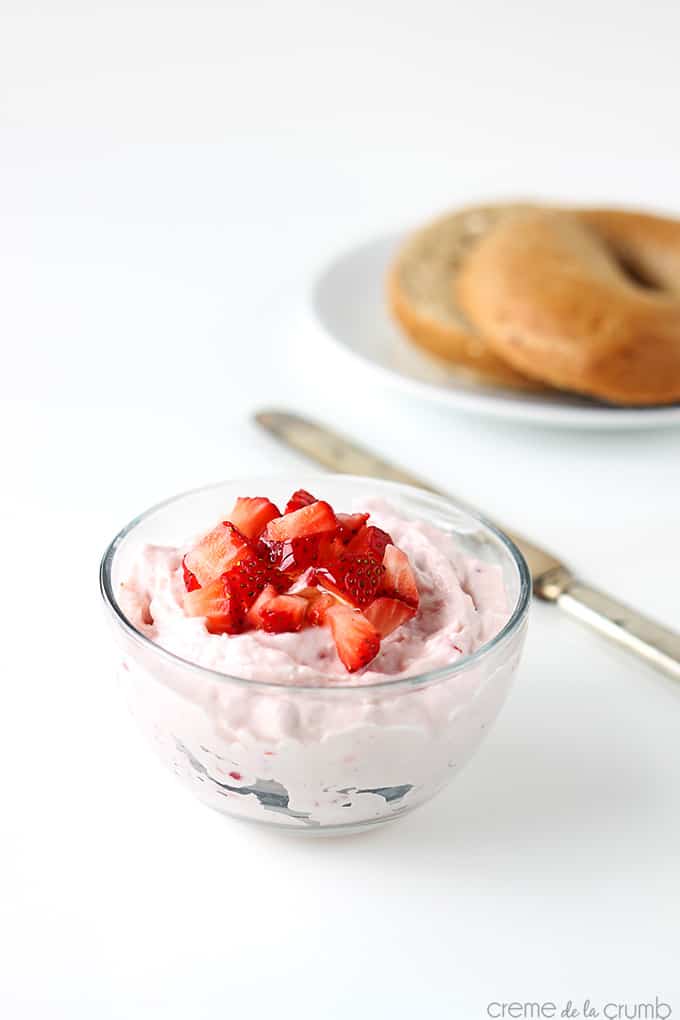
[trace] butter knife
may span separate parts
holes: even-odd
[[[556,557],[522,536],[496,523],[492,523],[512,539],[525,557],[532,576],[534,595],[559,606],[570,614],[624,647],[652,666],[676,680],[680,680],[680,634],[658,623],[601,591],[581,581]],[[385,461],[341,435],[319,424],[285,411],[268,409],[257,412],[254,419],[280,441],[334,472],[373,477],[411,485],[453,499],[457,505],[474,513],[481,513],[468,503],[441,491],[410,473]]]

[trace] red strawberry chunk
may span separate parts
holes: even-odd
[[[356,536],[351,541],[348,547],[348,552],[360,555],[370,555],[382,562],[385,550],[388,545],[393,543],[391,536],[383,530],[377,527],[370,525],[361,529]]]
[[[182,564],[183,576],[185,587],[187,591],[192,591],[200,588],[200,585],[194,574],[189,570],[186,564],[186,557],[183,557]]]
[[[329,504],[323,501],[318,501],[269,522],[265,532],[265,539],[275,541],[284,541],[307,537],[325,532],[334,531],[337,526],[335,515]]]
[[[215,580],[228,570],[237,559],[256,555],[246,539],[230,522],[225,522],[206,534],[185,556],[185,566],[196,578],[199,584],[203,586]]]
[[[322,587],[359,608],[367,605],[374,600],[382,584],[385,571],[383,565],[375,558],[368,556],[358,556],[347,553],[330,565],[317,569],[314,574],[314,581]]]
[[[318,536],[313,536],[281,542],[268,540],[265,535],[258,545],[258,554],[271,565],[279,568],[283,571],[295,574],[303,571],[318,562],[319,541]]]
[[[287,561],[285,569],[288,570],[290,566],[294,565],[290,543],[270,541],[264,534],[257,545],[257,554],[263,560],[273,566],[282,567],[285,561]],[[288,546],[288,551],[283,547]]]
[[[228,581],[233,596],[239,599],[245,609],[249,609],[257,597],[267,585],[272,586],[276,593],[283,592],[289,587],[290,579],[276,569],[256,557],[252,556],[243,560],[239,559],[224,576]]]
[[[371,622],[382,638],[387,636],[414,616],[416,609],[397,599],[385,597],[379,597],[364,610],[365,617]]]
[[[326,621],[326,611],[332,606],[336,604],[336,599],[332,596],[317,589],[308,587],[295,592],[307,600],[308,604],[306,618],[306,622],[312,626],[322,626]]]
[[[393,545],[388,545],[385,550],[383,564],[385,570],[383,582],[381,588],[381,593],[403,601],[408,605],[417,609],[419,602],[419,595],[416,582],[407,555]]]
[[[262,497],[238,497],[228,520],[248,539],[255,542],[270,521],[280,516],[280,510],[269,500]]]
[[[257,629],[262,629],[263,623],[262,611],[269,601],[276,597],[278,593],[276,589],[272,584],[267,584],[254,602],[247,614],[247,621],[249,625]]]
[[[202,587],[186,593],[183,602],[185,614],[192,617],[205,617],[206,628],[210,633],[217,634],[227,633],[234,634],[241,632],[245,626],[245,617],[242,605],[231,589],[226,574]]]
[[[260,611],[262,622],[262,629],[271,633],[293,632],[298,631],[302,628],[304,622],[308,604],[306,599],[298,595],[281,594],[274,597],[267,601]]]
[[[379,652],[381,640],[415,615],[419,599],[416,580],[406,555],[394,545],[388,532],[368,524],[368,513],[335,514],[330,505],[299,489],[288,502],[283,516],[271,501],[263,497],[238,497],[229,519],[203,536],[181,561],[185,587],[184,608],[188,617],[203,617],[208,631],[215,634],[237,634],[250,627],[272,633],[297,632],[305,626],[329,626],[341,661],[350,673],[364,668]]]
[[[306,506],[317,502],[317,499],[307,491],[303,489],[298,489],[291,497],[286,505],[284,514],[289,514],[298,510]]]
[[[290,557],[294,569],[303,571],[318,563],[320,554],[320,536],[316,535],[307,537],[294,539],[290,542],[284,543],[284,562]]]
[[[380,651],[380,635],[368,619],[359,611],[343,605],[337,605],[326,610],[326,619],[330,626],[338,654],[348,672],[353,673],[367,665]]]
[[[339,536],[344,544],[349,543],[363,528],[369,518],[369,513],[360,513],[348,514],[338,513],[336,516],[338,524]]]
[[[308,610],[308,617],[309,621],[312,626],[323,626],[327,621],[327,611],[338,602],[330,595],[324,594],[320,594],[318,598],[313,601]]]
[[[316,565],[326,565],[330,563],[334,563],[347,552],[339,530],[338,531],[321,535],[319,538],[319,544]]]
[[[336,561],[346,550],[339,536],[339,530],[284,541],[273,541],[264,535],[258,545],[258,554],[269,563],[288,573],[300,573],[311,567],[321,566]]]

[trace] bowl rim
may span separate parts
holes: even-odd
[[[304,476],[305,484],[331,480],[358,482],[391,490],[410,492],[440,502],[464,517],[481,525],[495,536],[510,555],[518,572],[519,589],[515,605],[507,621],[495,635],[473,652],[453,662],[422,673],[365,683],[324,678],[324,682],[304,684],[256,680],[224,673],[185,658],[163,647],[138,629],[124,612],[113,591],[112,568],[119,547],[138,525],[157,512],[188,497],[215,490],[229,484],[241,484],[245,486],[268,479],[274,482],[287,476],[282,473],[273,473],[260,477],[231,478],[186,490],[156,503],[136,516],[117,533],[107,547],[100,561],[99,583],[102,599],[118,625],[138,644],[149,649],[161,658],[213,681],[263,690],[310,691],[332,694],[347,691],[359,693],[381,689],[424,686],[468,670],[474,664],[478,664],[503,645],[517,632],[527,617],[532,593],[531,575],[525,558],[511,538],[481,514],[461,505],[443,494],[408,484],[358,475],[328,472]]]

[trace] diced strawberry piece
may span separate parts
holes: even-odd
[[[307,587],[296,592],[296,593],[307,600],[308,604],[306,618],[306,622],[313,626],[318,626],[323,625],[326,621],[326,611],[332,606],[336,604],[336,599],[332,596],[323,592],[316,588]]]
[[[319,561],[321,536],[317,535],[312,535],[308,537],[294,539],[290,542],[284,543],[284,563],[290,556],[292,568],[299,571],[304,571],[310,567],[316,565]]]
[[[255,553],[245,537],[230,522],[225,522],[206,534],[185,556],[186,567],[196,578],[199,584],[204,586],[221,576],[239,558],[254,557]]]
[[[300,573],[317,562],[318,546],[318,536],[311,536],[307,539],[297,539],[290,541],[271,541],[264,535],[258,546],[258,555],[271,565],[291,574]]]
[[[308,609],[307,616],[310,625],[315,626],[321,626],[326,623],[328,610],[338,602],[329,594],[319,593],[318,597],[312,601]]]
[[[317,501],[307,506],[270,521],[265,532],[265,539],[273,541],[284,541],[307,537],[325,532],[334,531],[337,526],[335,515],[329,504],[323,501]]]
[[[308,604],[306,599],[298,595],[281,594],[274,597],[267,601],[260,611],[263,630],[271,633],[294,632],[299,631],[302,627],[304,622]]]
[[[257,555],[263,560],[273,566],[282,567],[285,559],[290,562],[286,567],[293,564],[292,551],[290,543],[278,542],[273,541],[267,538],[265,533],[260,539],[256,547]],[[287,551],[283,548],[287,545],[289,547]]]
[[[344,545],[337,531],[325,532],[321,534],[292,540],[292,553],[296,568],[304,570],[310,567],[322,566],[330,563],[334,563],[342,556],[345,551]]]
[[[316,563],[318,565],[323,565],[334,563],[347,552],[339,530],[339,531],[322,534],[319,538],[319,544]]]
[[[318,571],[315,570],[313,579],[315,584],[318,584],[322,592],[331,595],[336,602],[339,602],[351,608],[357,608],[352,599],[342,588],[326,570]]]
[[[214,634],[228,633],[233,634],[241,632],[245,625],[245,615],[239,599],[233,595],[228,581],[224,575],[202,587],[186,593],[183,602],[185,614],[192,617],[205,617],[207,630]]]
[[[336,605],[326,610],[326,619],[330,626],[338,654],[348,672],[353,673],[367,665],[378,654],[380,647],[380,634],[362,613],[343,605]]]
[[[267,584],[264,588],[250,608],[247,614],[247,621],[249,625],[257,629],[262,629],[263,623],[262,610],[273,598],[277,597],[278,592],[274,586]]]
[[[312,587],[313,581],[314,568],[310,568],[301,573],[290,582],[287,590],[289,594],[307,594],[316,592],[316,588]]]
[[[183,576],[185,587],[187,591],[192,591],[200,588],[200,584],[195,576],[188,568],[186,564],[186,557],[183,557],[182,564]]]
[[[383,530],[373,525],[369,525],[361,529],[356,536],[351,541],[348,547],[348,551],[357,555],[370,555],[382,562],[385,550],[388,545],[393,543],[391,536]]]
[[[402,600],[410,606],[417,609],[419,602],[419,595],[414,575],[407,556],[395,546],[391,544],[386,547],[383,560],[385,571],[381,591],[385,595]]]
[[[358,556],[346,553],[333,563],[315,570],[314,581],[334,594],[360,608],[368,604],[374,600],[382,584],[385,571],[383,566],[375,557],[365,556]]]
[[[303,489],[298,489],[291,497],[286,505],[284,514],[289,514],[314,503],[318,500],[307,491]]]
[[[369,513],[361,513],[347,514],[340,513],[336,514],[338,524],[339,535],[344,544],[348,543],[361,531],[369,517]]]
[[[224,575],[228,581],[232,594],[240,600],[245,609],[249,609],[257,597],[267,585],[271,585],[277,593],[285,591],[289,587],[290,579],[276,569],[254,556],[246,559],[239,559]]]
[[[306,537],[283,541],[273,541],[264,535],[258,545],[258,555],[272,565],[278,567],[283,571],[293,574],[303,572],[309,568],[319,566],[336,561],[344,552],[345,548],[337,530]]]
[[[269,521],[280,516],[280,510],[269,500],[262,497],[238,497],[228,519],[245,537],[252,541],[256,540],[264,530]]]
[[[414,616],[416,609],[397,599],[385,597],[380,597],[375,600],[363,611],[366,618],[371,622],[382,638],[387,636]]]

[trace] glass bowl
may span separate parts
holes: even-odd
[[[476,750],[504,702],[523,647],[531,588],[527,564],[513,543],[495,528],[445,499],[408,486],[359,477],[326,475],[303,476],[233,480],[179,495],[140,514],[114,538],[103,557],[100,572],[101,590],[118,647],[119,674],[134,716],[157,754],[204,803],[227,815],[306,834],[344,834],[395,819],[423,803],[444,787]],[[125,615],[116,593],[146,543],[182,546],[190,536],[209,530],[224,517],[239,494],[265,494],[280,505],[300,486],[346,511],[376,497],[386,500],[403,518],[425,521],[450,534],[464,554],[498,565],[502,572],[510,616],[501,631],[475,652],[422,675],[365,683],[350,675],[331,681],[323,677],[304,686],[227,676],[181,658],[147,638]]]

